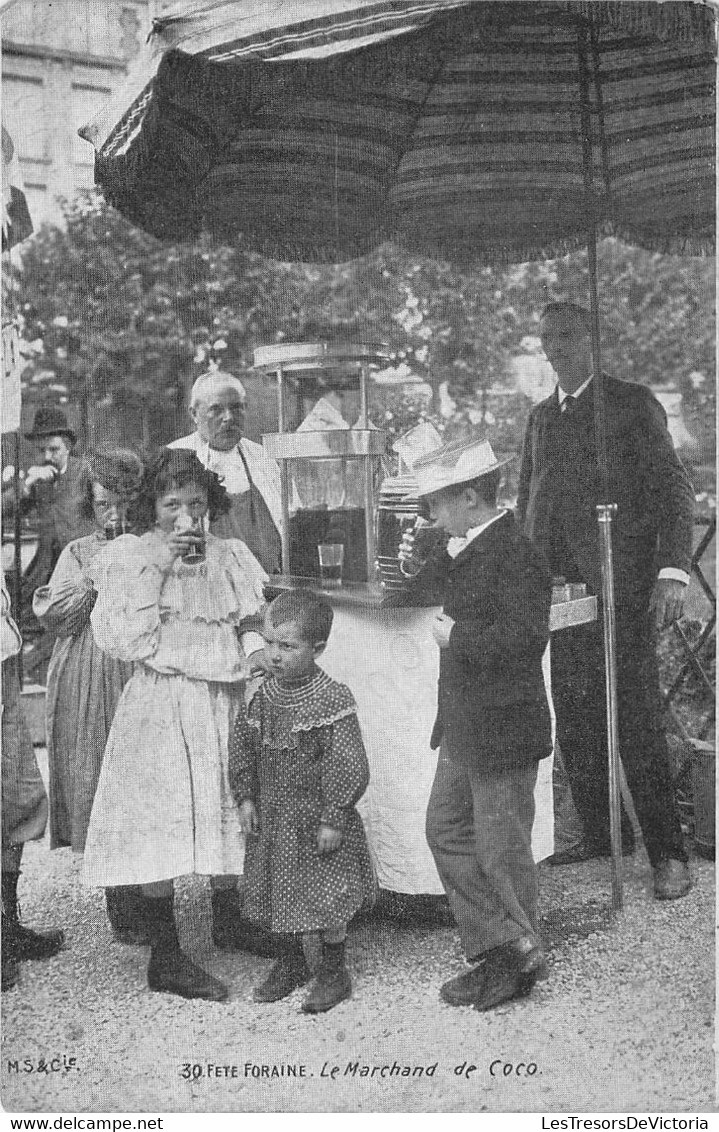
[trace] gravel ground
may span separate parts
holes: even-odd
[[[445,1006],[436,996],[440,982],[463,968],[455,930],[422,918],[414,908],[388,918],[371,918],[353,926],[348,949],[355,996],[323,1017],[300,1014],[301,991],[273,1006],[252,1003],[251,990],[268,969],[268,960],[213,951],[209,937],[207,885],[198,877],[181,884],[180,932],[190,953],[231,986],[228,1004],[192,1003],[146,990],[147,950],[114,943],[105,919],[102,893],[82,887],[69,849],[50,853],[46,841],[28,846],[21,886],[22,916],[29,925],[64,925],[68,948],[51,961],[22,964],[21,985],[2,996],[2,1100],[6,1111],[82,1113],[101,1112],[367,1111],[428,1112],[668,1112],[693,1114],[716,1111],[712,1046],[714,1033],[714,865],[698,856],[691,863],[694,886],[687,899],[664,903],[652,900],[650,870],[643,851],[625,860],[625,911],[617,918],[610,917],[610,863],[597,861],[557,869],[541,867],[541,896],[545,938],[550,951],[550,974],[529,997],[486,1014]],[[348,1065],[381,1066],[395,1063],[428,1070],[421,1075],[365,1076],[346,1071]],[[251,1066],[304,1067],[305,1077],[254,1076]],[[185,1064],[200,1067],[202,1075],[192,1080],[183,1076]]]

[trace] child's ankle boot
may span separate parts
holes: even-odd
[[[273,965],[266,979],[253,991],[253,999],[258,1002],[271,1002],[278,1001],[286,997],[296,989],[306,984],[312,976],[305,958],[300,937],[295,937],[290,947]]]
[[[315,979],[302,1006],[303,1013],[317,1013],[327,1011],[351,996],[352,988],[350,976],[345,963],[345,943],[323,943],[323,958]]]

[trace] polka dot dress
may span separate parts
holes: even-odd
[[[255,695],[247,712],[238,715],[230,748],[230,782],[238,804],[250,797],[255,802],[260,822],[259,834],[246,838],[244,915],[277,932],[294,932],[337,928],[346,924],[357,910],[374,895],[375,881],[363,826],[355,805],[367,787],[370,772],[350,689],[318,670],[303,683],[286,688],[270,676]],[[317,849],[317,832],[322,823],[343,832],[340,849],[320,856]]]

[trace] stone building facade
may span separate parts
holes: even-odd
[[[58,197],[72,198],[79,190],[93,186],[94,147],[78,137],[77,131],[123,82],[129,66],[146,38],[151,25],[153,0],[16,0],[2,12],[2,95],[3,115],[17,148],[29,207],[35,228],[44,221],[60,220]]]

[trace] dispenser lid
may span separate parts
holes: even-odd
[[[291,372],[319,370],[329,368],[360,368],[365,365],[384,366],[390,358],[389,346],[384,343],[342,343],[318,342],[316,343],[283,343],[257,347],[254,351],[254,368],[268,372],[280,369]]]

